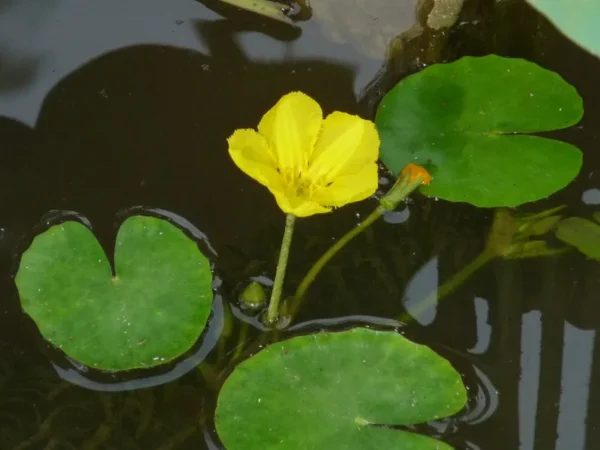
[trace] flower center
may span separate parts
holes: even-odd
[[[319,186],[314,181],[309,178],[303,176],[301,172],[297,172],[293,170],[285,170],[278,167],[278,171],[282,177],[287,191],[291,196],[309,199],[314,191]]]

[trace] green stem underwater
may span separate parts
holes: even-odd
[[[548,248],[545,241],[535,240],[529,240],[529,237],[547,233],[560,217],[544,224],[539,221],[550,218],[556,213],[562,210],[566,206],[560,206],[535,214],[530,214],[520,218],[515,218],[506,208],[500,208],[495,211],[492,225],[485,247],[479,255],[445,282],[435,291],[416,305],[411,314],[405,313],[399,317],[398,321],[406,324],[412,321],[429,308],[453,292],[479,269],[495,258],[509,259],[555,255],[564,252],[564,248],[554,249]]]
[[[302,281],[297,289],[295,296],[296,298],[303,297],[305,293],[316,277],[329,260],[349,242],[355,237],[367,228],[380,217],[386,210],[379,205],[368,217],[357,226],[352,229],[341,238],[335,242],[333,246],[328,249],[311,268]],[[289,312],[294,312],[291,308]]]
[[[266,321],[269,324],[273,324],[278,318],[279,307],[284,279],[286,270],[292,238],[295,220],[295,216],[289,213],[286,217],[286,222],[277,268],[267,314]]]
[[[419,176],[409,182],[409,176],[402,176],[398,180],[386,195],[381,198],[377,207],[368,217],[357,226],[352,229],[343,236],[319,258],[306,275],[298,287],[293,298],[293,302],[288,309],[288,315],[293,318],[299,307],[307,290],[325,265],[341,250],[353,239],[364,231],[386,212],[396,209],[399,203],[403,201],[416,189],[423,183],[423,178]]]
[[[497,255],[485,248],[477,257],[455,274],[427,297],[418,303],[410,314],[405,313],[399,317],[398,321],[402,323],[408,323],[431,307],[456,290],[461,285],[472,275],[491,260],[495,258]]]

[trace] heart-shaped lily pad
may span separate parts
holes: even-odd
[[[237,366],[225,382],[219,395],[215,418],[217,431],[227,450],[327,450],[331,449],[362,450],[400,449],[404,450],[451,449],[449,445],[427,436],[403,430],[398,426],[422,423],[456,413],[466,404],[466,392],[460,376],[447,361],[425,346],[415,344],[397,333],[376,331],[364,328],[357,328],[344,332],[330,332],[297,337],[271,345]]]
[[[115,277],[104,251],[90,230],[81,223],[70,221],[52,227],[36,237],[22,257],[16,281],[23,310],[33,318],[43,336],[70,357],[88,366],[105,370],[123,370],[160,365],[177,357],[189,350],[204,329],[211,311],[212,297],[212,276],[208,260],[199,250],[196,244],[179,229],[167,221],[151,217],[135,216],[127,219],[121,226],[117,235],[115,253]]]
[[[424,194],[458,202],[467,202],[480,207],[515,206],[546,197],[566,186],[579,172],[582,162],[582,152],[572,145],[555,140],[524,134],[561,129],[577,123],[583,115],[582,101],[576,90],[558,75],[527,61],[490,55],[483,57],[465,57],[452,63],[433,65],[401,81],[387,94],[378,108],[376,124],[381,136],[381,158],[385,165],[397,175],[409,162],[425,166],[433,176],[431,184],[420,189]]]
[[[537,9],[543,14],[569,38],[585,49],[600,57],[600,27],[598,27],[598,19],[600,16],[600,2],[597,0],[527,0],[527,2]]]
[[[596,223],[580,217],[570,217],[560,222],[556,230],[556,236],[564,242],[576,248],[582,253],[591,258],[600,261],[600,226]]]

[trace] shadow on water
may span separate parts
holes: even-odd
[[[105,250],[111,254],[119,215],[130,207],[163,208],[190,221],[206,235],[217,254],[216,272],[227,274],[248,263],[247,254],[271,262],[275,253],[257,255],[248,245],[258,238],[271,242],[279,241],[283,219],[269,193],[244,175],[230,161],[225,140],[235,128],[255,127],[262,114],[284,93],[299,89],[320,100],[325,110],[356,111],[353,67],[315,59],[299,62],[259,63],[248,60],[237,46],[234,35],[245,28],[222,20],[196,23],[199,38],[209,46],[210,56],[176,47],[145,45],[125,48],[99,56],[63,78],[45,97],[36,125],[33,129],[9,117],[0,118],[0,129],[3,141],[0,174],[0,208],[3,212],[0,261],[2,302],[0,329],[3,352],[0,389],[7,389],[7,396],[0,403],[2,423],[11,423],[10,428],[0,427],[0,448],[85,448],[95,448],[106,443],[122,448],[156,448],[157,441],[169,448],[195,435],[186,445],[203,449],[203,439],[194,425],[212,410],[204,408],[203,382],[196,371],[163,388],[113,395],[96,393],[61,383],[47,366],[46,358],[57,358],[59,366],[69,366],[54,350],[41,348],[43,344],[32,321],[21,313],[12,277],[21,251],[51,211],[75,211],[89,222]],[[157,410],[165,417],[154,417]]]
[[[412,39],[402,55],[390,61],[358,102],[354,94],[355,64],[331,63],[319,58],[260,63],[247,57],[238,42],[241,33],[259,31],[286,43],[298,39],[300,31],[248,20],[246,15],[227,8],[217,11],[229,20],[194,21],[194,28],[207,53],[164,45],[138,45],[111,51],[90,60],[60,80],[46,96],[34,128],[8,117],[0,118],[0,212],[0,294],[0,449],[95,448],[141,449],[217,448],[210,424],[220,363],[212,353],[203,367],[163,386],[112,394],[83,389],[58,379],[48,360],[64,368],[69,365],[60,354],[45,347],[33,323],[20,310],[12,277],[21,251],[52,212],[75,211],[89,222],[109,255],[121,217],[134,206],[168,211],[171,217],[185,218],[204,234],[216,252],[215,265],[226,315],[239,283],[249,276],[272,275],[284,220],[269,193],[240,172],[229,160],[225,140],[235,128],[254,127],[261,116],[281,95],[297,88],[317,98],[327,112],[336,109],[371,116],[382,94],[399,79],[424,64],[491,52],[530,59],[559,73],[578,88],[586,103],[586,116],[581,126],[554,134],[581,147],[585,153],[585,166],[579,178],[567,189],[527,209],[538,210],[561,203],[569,204],[571,213],[586,215],[598,207],[581,202],[582,193],[598,187],[600,162],[594,152],[599,138],[592,125],[600,120],[600,96],[595,85],[600,63],[569,43],[535,12],[515,0],[498,2],[467,0],[457,27],[443,36],[429,31]],[[574,254],[552,259],[492,263],[404,332],[447,356],[465,376],[471,395],[470,407],[456,419],[428,424],[423,431],[446,439],[458,449],[592,449],[600,436],[594,423],[600,415],[600,375],[597,339],[599,310],[596,299],[600,266]],[[311,329],[341,325],[340,316],[393,318],[471,260],[481,250],[492,216],[492,212],[418,197],[371,227],[324,270],[309,292],[299,321]],[[374,199],[298,224],[287,281],[291,290],[326,247],[375,206]],[[123,381],[110,375],[100,379],[108,385]],[[385,191],[392,180],[382,176],[380,190]]]
[[[34,78],[38,67],[40,63],[38,59],[31,57],[32,58],[16,59],[10,55],[11,52],[7,49],[0,49],[0,91],[11,91],[28,85]]]
[[[4,137],[2,175],[3,209],[8,220],[6,232],[28,229],[50,210],[61,209],[78,211],[89,219],[105,248],[110,247],[115,227],[114,218],[117,211],[136,205],[164,207],[188,219],[207,234],[220,255],[229,248],[243,249],[257,231],[271,226],[279,234],[277,219],[281,217],[268,192],[251,181],[230,162],[225,141],[234,128],[254,127],[264,111],[286,92],[297,89],[324,100],[324,108],[357,111],[352,88],[353,72],[350,66],[334,65],[320,60],[272,64],[251,62],[238,51],[224,21],[212,23],[198,23],[198,30],[211,46],[211,56],[177,48],[151,45],[126,48],[99,57],[64,78],[46,97],[34,130],[7,117],[0,121]]]
[[[50,14],[56,4],[56,0],[51,0],[38,4],[29,0],[24,0],[19,2],[12,0],[1,0],[0,6],[0,93],[20,90],[30,85],[35,80],[43,60],[40,55],[22,50],[24,44],[15,39],[11,32],[16,27],[12,26],[17,22],[27,29],[35,31],[36,25]]]

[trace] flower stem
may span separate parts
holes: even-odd
[[[366,219],[357,226],[352,229],[341,238],[320,257],[305,276],[297,289],[295,296],[296,298],[303,297],[305,293],[316,277],[329,260],[349,242],[355,237],[366,229],[386,211],[383,207],[378,206]],[[289,312],[293,312],[291,308]]]
[[[327,263],[354,238],[365,230],[388,210],[393,210],[411,193],[422,184],[423,180],[420,176],[411,181],[407,176],[399,179],[385,196],[380,199],[380,203],[374,211],[362,222],[343,236],[319,258],[306,275],[298,287],[294,296],[293,301],[288,310],[288,315],[293,318],[299,307],[307,290],[320,272]]]
[[[289,213],[286,217],[286,222],[277,268],[266,319],[267,323],[273,324],[277,319],[282,290],[289,254],[292,238],[295,220],[295,216]]]

